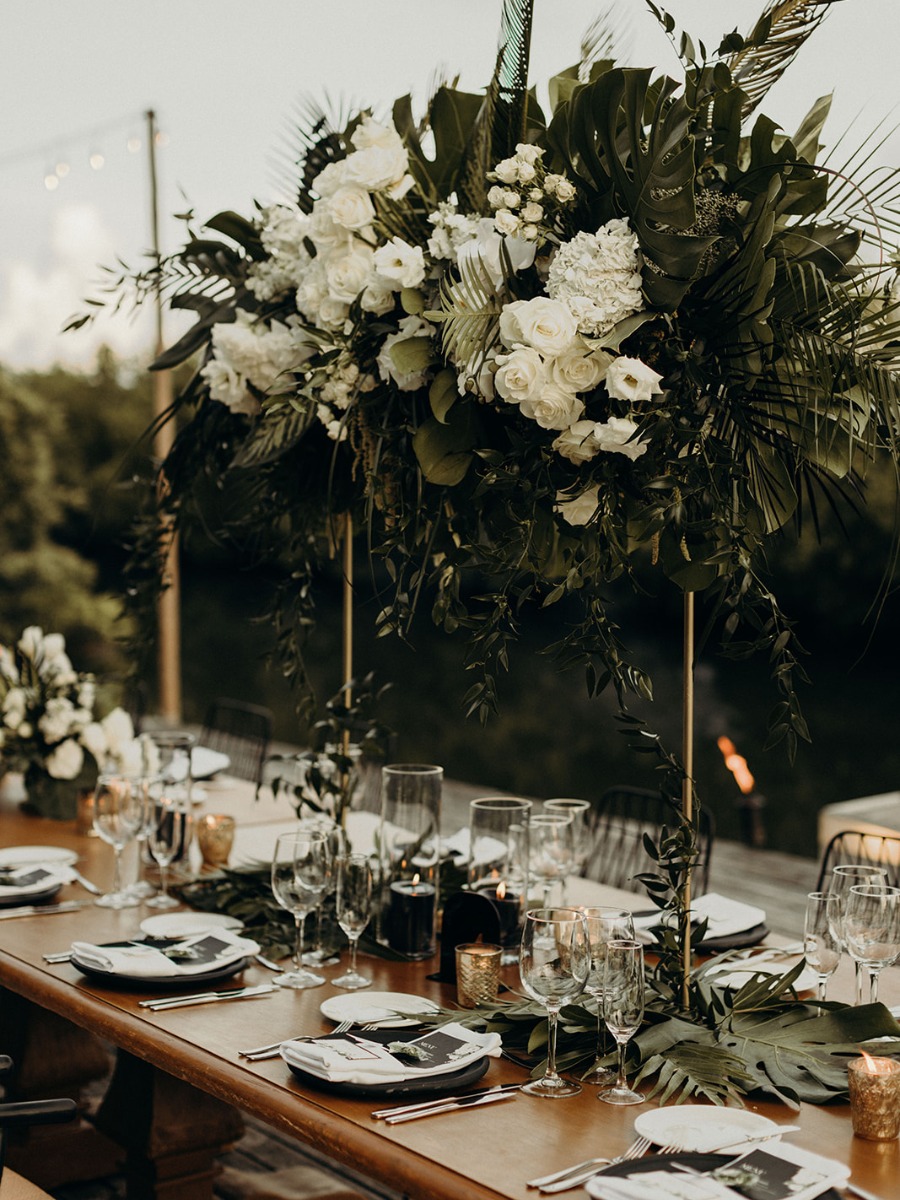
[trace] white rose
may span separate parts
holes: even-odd
[[[501,339],[509,347],[524,343],[535,348],[547,356],[557,356],[570,347],[576,336],[576,325],[574,317],[564,304],[544,297],[538,297],[527,301],[520,300],[505,306],[500,317],[499,327]]]
[[[489,190],[487,196],[488,202],[492,208],[497,208],[504,207],[505,203],[506,190],[498,185],[494,185]]]
[[[458,391],[460,395],[474,394],[483,399],[489,401],[494,399],[495,391],[495,380],[496,360],[488,356],[475,363],[471,362],[463,367],[458,373],[457,378]]]
[[[80,732],[80,741],[93,757],[98,764],[103,764],[106,757],[108,746],[108,741],[106,733],[101,724],[97,722],[91,722]]]
[[[486,272],[495,289],[500,287],[504,280],[505,274],[501,261],[500,249],[503,244],[514,273],[532,266],[535,255],[535,246],[514,237],[502,238],[495,228],[492,218],[482,218],[477,222],[473,237],[459,245],[457,256],[461,271],[470,271],[481,277]]]
[[[574,394],[563,389],[552,383],[548,383],[537,397],[523,400],[520,405],[521,412],[544,429],[563,430],[577,422],[584,411],[584,403]]]
[[[213,357],[201,370],[200,374],[207,382],[211,399],[223,404],[232,412],[251,416],[256,414],[260,407],[259,402],[248,389],[244,380],[229,364]]]
[[[143,753],[140,741],[135,739],[122,746],[116,755],[119,768],[125,774],[136,776],[142,772],[143,766]]]
[[[322,197],[329,196],[344,184],[344,160],[327,163],[322,170],[312,181],[312,187],[317,194]]]
[[[349,304],[330,296],[326,296],[319,305],[317,317],[317,322],[322,328],[330,330],[343,330],[349,314]]]
[[[424,254],[421,247],[410,245],[395,235],[390,241],[376,250],[374,254],[374,265],[376,273],[382,278],[392,283],[396,290],[408,287],[416,287],[424,280],[425,272]]]
[[[49,661],[65,654],[65,640],[63,635],[57,633],[47,634],[44,638],[43,645],[44,655]]]
[[[58,745],[47,757],[45,761],[46,770],[51,777],[58,779],[75,779],[81,771],[84,761],[84,754],[81,745],[73,739],[69,738]]]
[[[397,137],[398,144],[389,147],[373,145],[350,154],[344,161],[344,183],[357,185],[369,191],[376,191],[384,189],[403,180],[407,172],[408,158],[406,150]]]
[[[310,238],[319,249],[340,250],[347,250],[351,244],[351,235],[348,229],[338,224],[335,220],[330,209],[330,199],[316,201],[309,221],[308,232]]]
[[[104,717],[100,723],[105,733],[110,752],[118,753],[121,747],[134,739],[134,727],[130,716],[123,708],[117,707]]]
[[[663,389],[659,385],[663,377],[638,359],[623,356],[615,359],[610,365],[606,374],[605,385],[610,397],[636,402],[650,401],[652,395],[661,393]]]
[[[556,512],[560,514],[567,523],[574,526],[582,526],[588,524],[596,512],[599,501],[599,487],[595,485],[587,489],[575,497],[571,497],[565,492],[557,492],[557,501],[554,507]]]
[[[536,173],[534,166],[528,162],[520,162],[518,168],[518,178],[521,183],[530,183],[535,179]]]
[[[19,639],[18,646],[19,650],[27,657],[34,659],[40,651],[43,643],[43,632],[41,627],[37,626],[29,626],[24,629]]]
[[[351,252],[333,260],[326,265],[325,272],[330,298],[349,305],[370,282],[373,265],[373,253],[371,249],[360,244],[355,244]]]
[[[497,355],[498,368],[494,380],[494,386],[501,397],[509,403],[517,403],[539,397],[541,389],[547,384],[547,372],[546,367],[539,353],[531,347],[521,347],[506,355]]]
[[[11,688],[3,700],[2,710],[4,715],[4,723],[7,728],[14,731],[18,730],[25,716],[26,704],[26,693],[20,688]]]
[[[544,217],[544,210],[541,204],[530,202],[523,207],[520,214],[523,221],[531,223],[539,222]]]
[[[576,465],[586,462],[596,456],[600,448],[595,436],[596,423],[589,420],[580,420],[559,434],[551,445],[560,455]]]
[[[501,161],[496,165],[492,174],[502,183],[512,184],[518,179],[518,168],[519,164],[513,159],[507,159]]]
[[[637,425],[629,418],[612,417],[605,423],[596,423],[594,434],[600,450],[621,453],[633,461],[647,452],[647,443],[631,439],[637,430]]]
[[[376,315],[382,315],[390,311],[396,303],[396,294],[389,281],[381,278],[376,274],[371,278],[360,299],[361,308]]]
[[[494,218],[494,225],[498,233],[505,235],[513,235],[518,232],[520,225],[520,219],[512,212],[506,208],[502,208],[497,211]]]
[[[40,731],[48,743],[52,744],[63,740],[73,731],[74,717],[76,710],[70,701],[64,697],[48,699],[44,712],[37,722]]]
[[[351,141],[356,150],[360,150],[375,146],[386,149],[393,149],[402,148],[402,140],[394,127],[390,125],[384,125],[376,121],[368,114],[363,114],[362,118],[351,136]]]
[[[566,389],[579,392],[588,392],[596,388],[603,378],[612,359],[612,355],[601,352],[585,354],[579,346],[574,346],[554,358],[550,364],[551,376],[554,382]]]
[[[539,160],[544,154],[544,150],[539,146],[529,143],[518,143],[516,146],[516,155],[521,161],[529,164],[533,164]]]
[[[358,187],[342,186],[327,199],[327,210],[332,219],[337,225],[350,230],[360,230],[370,225],[375,218],[375,211],[368,192]]]

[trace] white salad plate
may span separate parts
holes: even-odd
[[[657,1146],[675,1146],[680,1151],[690,1153],[713,1153],[720,1147],[732,1147],[735,1143],[752,1142],[759,1138],[767,1138],[778,1132],[777,1123],[750,1111],[738,1109],[728,1109],[710,1106],[704,1107],[702,1119],[698,1119],[697,1108],[688,1105],[653,1109],[637,1116],[634,1123],[634,1133],[646,1137]]]
[[[225,914],[192,911],[153,915],[140,923],[140,930],[149,937],[158,938],[186,937],[204,933],[209,930],[216,929],[240,930],[244,927],[238,919]]]
[[[30,865],[45,865],[49,864],[70,865],[76,862],[79,855],[73,850],[61,847],[33,845],[7,847],[0,849],[0,867],[16,867]]]
[[[414,1025],[418,1023],[415,1019],[397,1014],[410,1014],[435,1013],[439,1009],[434,1003],[422,997],[411,994],[388,992],[366,992],[366,995],[352,993],[332,996],[323,1001],[319,1007],[322,1015],[336,1024],[349,1019],[356,1024],[375,1025],[379,1028],[400,1028]]]

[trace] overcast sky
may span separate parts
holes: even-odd
[[[149,339],[147,327],[119,316],[81,334],[60,334],[61,325],[96,284],[99,264],[138,263],[150,240],[144,111],[154,107],[168,142],[158,150],[163,251],[173,251],[180,242],[180,227],[171,214],[191,208],[201,219],[227,207],[250,214],[253,200],[272,200],[284,175],[279,156],[289,147],[290,118],[305,94],[385,108],[409,89],[423,103],[435,68],[461,74],[461,85],[475,91],[488,81],[495,57],[501,0],[253,0],[2,0],[3,34],[0,49],[0,365],[43,368],[55,361],[87,365],[98,342],[107,342],[123,354],[144,355]],[[856,141],[885,117],[890,128],[897,119],[896,51],[900,41],[900,0],[841,0],[764,106],[767,112],[790,132],[818,96],[835,91],[834,109],[826,131],[834,142],[853,122]],[[531,78],[538,83],[576,60],[581,33],[610,0],[537,0]],[[711,46],[730,28],[748,32],[764,0],[669,0],[667,7],[681,27]],[[677,70],[673,50],[641,0],[613,0],[628,63]],[[893,136],[878,157],[900,164],[900,138]],[[59,163],[70,168],[52,192],[43,181]],[[103,168],[91,170],[89,156],[103,155]]]

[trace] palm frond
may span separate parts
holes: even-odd
[[[743,46],[725,59],[735,83],[746,95],[744,114],[749,114],[757,107],[792,62],[806,41],[819,27],[836,0],[768,0],[756,25]]]
[[[597,15],[582,35],[580,47],[580,56],[577,73],[579,82],[589,82],[592,69],[597,62],[625,58],[625,53],[621,44],[622,40],[621,24],[614,4],[610,4]]]
[[[483,267],[465,261],[461,264],[459,281],[444,280],[441,291],[441,309],[439,313],[426,313],[426,318],[438,320],[442,323],[442,342],[445,355],[452,360],[467,364],[471,373],[475,374],[481,362],[498,339],[499,317],[503,305],[496,293]]]
[[[304,212],[310,212],[312,205],[310,194],[312,181],[328,163],[344,157],[346,152],[342,131],[346,128],[352,106],[343,100],[334,105],[326,95],[324,106],[312,97],[304,96],[297,103],[295,113],[284,128],[284,144],[277,153],[275,164],[277,173],[273,183],[280,193],[291,197]]]

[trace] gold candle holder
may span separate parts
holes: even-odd
[[[235,834],[235,821],[233,817],[223,814],[206,814],[197,821],[196,836],[202,859],[201,873],[210,873],[227,865]]]
[[[89,837],[99,837],[93,825],[94,807],[95,807],[94,788],[79,790],[76,799],[76,817],[75,830],[76,834]]]
[[[474,1008],[480,1003],[489,1003],[497,998],[499,988],[502,947],[483,943],[460,944],[456,948],[457,995],[459,1005],[466,1008]]]
[[[853,1131],[857,1136],[874,1141],[889,1141],[897,1138],[900,1133],[900,1063],[888,1058],[871,1056],[863,1052],[863,1056],[850,1062],[848,1068],[848,1079]]]

